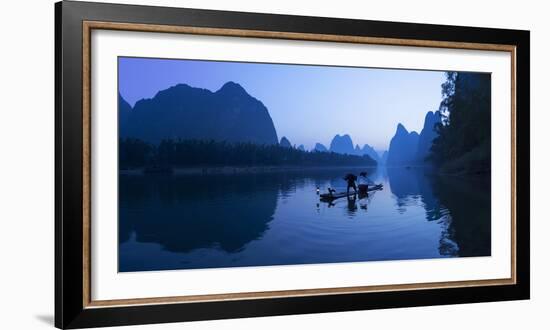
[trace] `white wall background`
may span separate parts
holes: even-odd
[[[546,100],[550,67],[548,63],[550,26],[545,1],[470,0],[452,1],[433,0],[425,1],[390,0],[382,1],[355,1],[343,0],[330,2],[285,0],[270,1],[218,0],[186,1],[164,0],[118,1],[118,2],[258,12],[413,22],[525,29],[531,30],[531,81],[532,219],[532,299],[528,301],[398,309],[200,322],[177,324],[141,326],[141,329],[260,329],[301,328],[334,329],[396,328],[419,329],[529,329],[547,329],[549,322],[546,315],[550,304],[550,269],[548,239],[550,224],[545,208],[547,187],[550,183],[548,148],[550,109]],[[54,233],[54,99],[53,0],[48,0],[5,1],[0,6],[0,154],[0,329],[48,329],[53,327]]]

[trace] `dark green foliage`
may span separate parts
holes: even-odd
[[[119,145],[119,167],[121,168],[142,166],[151,162],[154,156],[153,154],[154,148],[153,146],[138,139],[130,138],[125,139],[121,139]]]
[[[443,99],[440,106],[442,124],[437,124],[436,129],[439,135],[433,142],[430,157],[443,171],[457,173],[486,172],[490,170],[491,154],[491,74],[478,73],[448,72],[446,81],[442,86],[442,93]]]
[[[121,139],[119,144],[120,162],[120,167],[139,167],[153,165],[188,167],[199,166],[376,166],[376,162],[368,156],[344,155],[331,152],[305,151],[292,148],[287,148],[276,145],[261,145],[250,143],[233,143],[199,140],[162,140],[158,147],[136,139]]]

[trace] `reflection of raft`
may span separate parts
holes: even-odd
[[[345,192],[335,193],[330,194],[328,193],[320,194],[320,200],[323,201],[330,201],[341,198],[346,197],[354,196],[356,194],[352,189],[349,193]],[[382,186],[384,185],[380,184],[372,186],[368,186],[361,183],[358,187],[358,192],[359,196],[367,194],[369,191],[373,191],[380,190],[384,187]]]

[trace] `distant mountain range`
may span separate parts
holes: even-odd
[[[278,137],[272,120],[266,107],[258,100],[248,94],[238,83],[228,82],[215,92],[205,89],[197,88],[184,84],[180,84],[158,92],[152,99],[144,99],[137,102],[133,108],[119,95],[119,136],[137,138],[147,142],[157,144],[163,139],[189,139],[234,142],[247,142],[257,144],[273,145],[278,143]]]
[[[361,153],[369,156],[373,159],[377,161],[378,164],[383,164],[384,162],[378,153],[374,148],[367,144],[365,144],[361,150]],[[356,150],[357,148],[359,146],[356,146]]]
[[[341,135],[337,134],[332,140],[328,149],[323,143],[316,143],[314,147],[311,151],[324,152],[331,152],[344,155],[362,156],[367,155],[378,163],[381,164],[385,162],[375,149],[367,144],[365,144],[362,148],[357,145],[353,146],[353,142],[351,138],[348,134]],[[306,150],[303,144],[302,144],[297,147],[293,146],[289,139],[283,135],[279,143],[280,146],[288,148],[295,148],[302,151]]]
[[[320,143],[316,143],[314,149],[313,149],[314,151],[323,152],[327,152],[328,150],[324,145]]]
[[[426,158],[429,154],[432,143],[437,136],[437,132],[435,130],[435,125],[441,121],[440,111],[432,112],[431,111],[426,114],[423,128],[420,134],[414,131],[410,132],[400,123],[397,126],[396,132],[390,143],[386,163],[391,166],[410,165],[421,164],[425,163]]]
[[[119,112],[119,137],[124,138],[133,138],[157,145],[164,139],[179,140],[211,140],[219,142],[239,143],[243,142],[261,145],[273,145],[305,151],[304,145],[294,146],[286,136],[282,136],[279,142],[273,121],[267,109],[262,102],[249,95],[243,87],[234,82],[227,82],[216,93],[205,89],[192,87],[186,84],[179,84],[158,92],[153,98],[140,100],[133,107],[119,94],[118,98]],[[316,143],[314,151],[360,156],[367,155],[378,163],[384,163],[384,159],[370,146],[366,144],[361,147],[353,144],[351,137],[347,134],[341,135],[337,134],[332,140],[328,148],[320,143]]]
[[[378,163],[381,164],[381,159],[378,153],[374,148],[367,144],[363,145],[362,149],[357,143],[354,148],[352,138],[347,134],[341,135],[337,134],[331,142],[329,151],[341,154],[357,155],[361,156],[363,155],[367,155]],[[316,150],[318,145],[324,147],[323,145],[318,143],[316,146]]]

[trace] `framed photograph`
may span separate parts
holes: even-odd
[[[56,4],[56,327],[75,328],[447,304],[529,299],[529,31],[138,6],[62,1]]]

